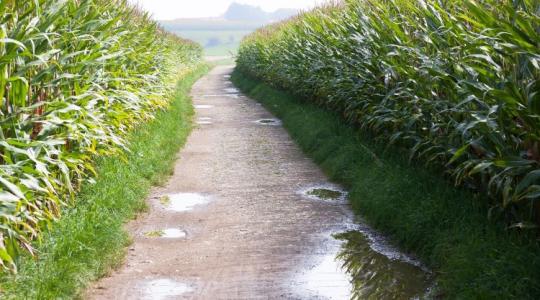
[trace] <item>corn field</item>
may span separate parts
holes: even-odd
[[[151,119],[156,111],[166,107],[176,81],[199,62],[202,53],[199,46],[164,33],[148,16],[129,5],[125,0],[0,0],[0,254],[0,262],[4,269],[16,270],[14,259],[23,251],[33,252],[32,242],[60,216],[63,207],[73,205],[75,193],[83,182],[92,180],[95,175],[93,163],[97,157],[122,154],[127,148],[126,133],[139,123]]]
[[[433,0],[349,0],[319,8],[282,23],[261,29],[243,41],[238,58],[238,71],[291,91],[324,107],[339,112],[349,121],[383,142],[410,150],[410,159],[425,162],[449,176],[459,185],[472,189],[490,202],[490,213],[504,216],[513,228],[537,228],[540,217],[540,2],[535,0],[459,0],[455,1]]]

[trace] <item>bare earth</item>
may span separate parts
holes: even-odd
[[[281,126],[255,123],[259,120],[274,117],[262,107],[234,89],[228,79],[233,67],[218,67],[194,86],[192,93],[199,124],[190,137],[186,146],[179,154],[174,174],[164,187],[156,188],[149,199],[150,211],[127,226],[134,239],[123,267],[87,290],[86,297],[92,299],[341,299],[349,297],[350,289],[347,277],[336,270],[333,258],[339,246],[330,235],[334,232],[343,231],[352,218],[349,208],[346,204],[312,200],[298,192],[304,189],[329,182],[319,168],[304,155]],[[175,194],[187,196],[181,193],[196,193],[209,201],[185,211],[175,211],[168,209]],[[188,235],[178,238],[152,237],[145,233],[171,228],[183,230]]]

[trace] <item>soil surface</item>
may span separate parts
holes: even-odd
[[[232,67],[216,67],[209,75],[195,84],[192,94],[196,112],[195,120],[198,125],[189,138],[186,146],[179,154],[174,173],[166,185],[155,189],[148,201],[151,209],[127,226],[134,240],[123,266],[88,290],[86,297],[92,299],[305,299],[348,298],[350,294],[349,279],[336,269],[335,256],[340,245],[331,237],[331,233],[343,231],[352,218],[351,211],[345,201],[317,201],[302,194],[306,189],[328,184],[328,180],[318,167],[302,153],[279,122],[259,104],[238,92],[229,81]],[[160,237],[164,230],[173,233],[173,238]]]

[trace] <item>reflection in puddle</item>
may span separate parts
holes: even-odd
[[[159,202],[163,205],[167,205],[170,203],[170,199],[169,196],[165,195],[160,197],[159,198]]]
[[[399,251],[397,248],[390,244],[384,236],[376,232],[365,224],[359,223],[361,224],[355,224],[355,228],[348,231],[354,230],[360,234],[363,234],[364,238],[368,240],[371,248],[374,251],[392,260],[399,260],[410,264],[420,268],[427,273],[430,271],[418,261]]]
[[[188,235],[185,231],[174,228],[170,228],[172,229],[168,229],[156,231],[150,231],[145,233],[145,236],[155,238],[172,238],[170,239],[179,238],[184,238]]]
[[[369,241],[363,233],[358,231],[350,231],[348,232],[335,235],[335,238],[343,242],[338,258],[343,262],[343,266],[352,279],[352,299],[410,299],[421,298],[425,296],[430,286],[431,275],[418,266],[405,261],[390,258],[374,250]]]
[[[350,277],[343,269],[340,262],[336,259],[335,254],[325,255],[320,263],[301,278],[304,283],[304,287],[311,296],[324,297],[325,299],[340,300],[349,300],[352,293],[352,286],[350,282]]]
[[[179,193],[177,194],[168,195],[169,201],[166,207],[169,211],[170,210],[178,212],[183,212],[191,210],[195,207],[200,205],[207,204],[209,201],[208,197],[200,194],[194,193]]]
[[[213,106],[211,105],[195,105],[193,106],[197,109],[206,109],[213,108]]]
[[[161,237],[163,235],[163,231],[150,231],[143,234],[147,237]]]
[[[213,124],[212,119],[213,118],[207,117],[201,117],[199,118],[198,119],[197,124],[200,125],[208,125]]]
[[[430,272],[422,268],[420,264],[403,254],[386,256],[386,252],[393,254],[395,250],[385,244],[379,245],[363,231],[346,231],[348,232],[333,235],[334,238],[325,239],[325,254],[314,256],[312,260],[308,262],[308,267],[301,276],[296,279],[293,284],[295,291],[304,298],[315,299],[332,299],[336,300],[355,299],[420,299],[429,298],[432,276]],[[389,248],[385,253],[377,252],[378,248]]]
[[[148,300],[162,300],[169,299],[172,297],[179,296],[193,291],[193,288],[183,283],[173,281],[169,279],[157,279],[159,280],[154,280],[147,283],[144,288],[144,295],[143,299]]]
[[[309,199],[314,200],[326,201],[337,202],[346,202],[347,194],[345,190],[338,186],[333,184],[323,184],[309,187],[299,191],[300,194]]]
[[[172,229],[167,229],[163,230],[162,238],[185,238],[187,235],[185,231],[179,229],[171,228]]]
[[[307,192],[308,195],[317,197],[318,198],[322,200],[337,200],[341,198],[343,194],[342,192],[334,190],[322,188],[317,188],[311,190]]]
[[[214,123],[210,121],[201,120],[198,120],[196,123],[199,125],[210,125]]]
[[[257,123],[261,125],[274,126],[281,126],[282,124],[282,122],[278,119],[260,119],[262,120],[258,120],[254,122]]]

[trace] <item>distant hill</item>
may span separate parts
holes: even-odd
[[[293,16],[300,12],[296,9],[285,8],[279,9],[273,12],[268,12],[259,7],[245,4],[232,3],[227,10],[221,17],[211,18],[178,19],[174,20],[159,21],[166,29],[171,31],[184,30],[215,30],[252,30],[263,26],[273,22],[277,22]]]
[[[172,32],[176,31],[189,30],[254,30],[267,24],[269,22],[260,20],[254,21],[235,21],[229,20],[222,18],[209,18],[207,19],[202,18],[198,19],[181,19],[162,21],[159,22],[165,29]]]
[[[255,30],[270,23],[280,21],[286,19],[299,13],[297,9],[289,9],[285,8],[270,12],[265,11],[260,7],[242,4],[233,3],[222,16],[214,18],[181,19],[166,21],[160,21],[160,23],[166,30],[177,34],[183,37],[194,40],[204,46],[207,55],[226,55],[230,53],[236,53],[242,38]]]
[[[255,21],[270,22],[279,21],[290,17],[296,15],[299,11],[295,9],[280,9],[274,12],[265,12],[262,8],[245,4],[232,3],[224,15],[224,19],[232,21]]]
[[[279,21],[284,20],[296,15],[301,11],[297,9],[293,9],[283,8],[277,10],[272,13],[271,14],[271,20],[274,21]]]

